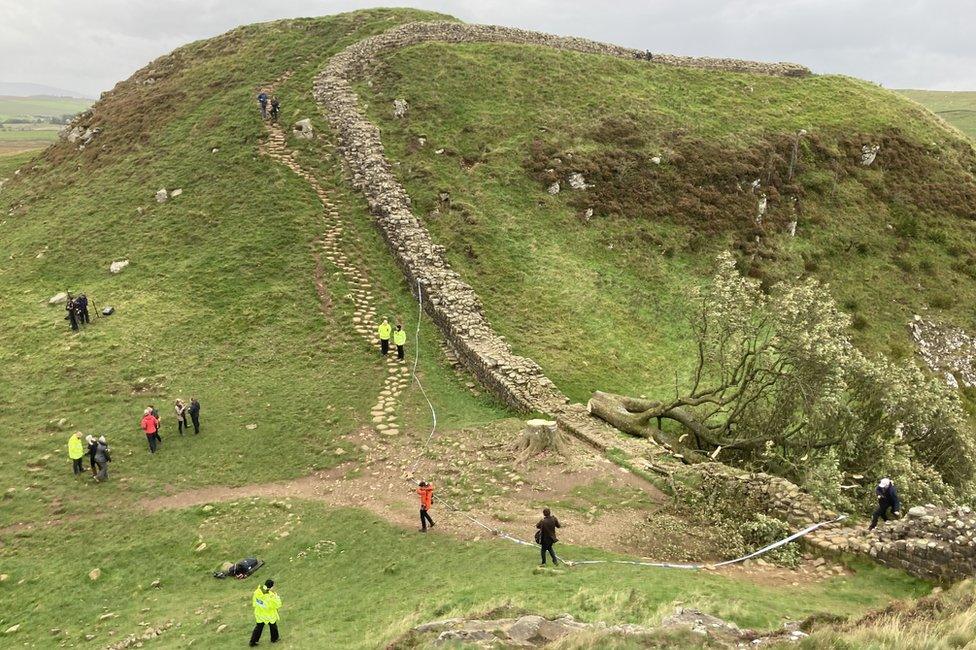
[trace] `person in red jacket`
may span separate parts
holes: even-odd
[[[154,454],[156,450],[157,442],[162,442],[158,434],[159,422],[158,418],[153,415],[151,408],[147,408],[141,421],[140,425],[146,435],[149,446],[150,452]]]
[[[422,527],[420,532],[426,532],[428,525],[433,528],[435,524],[428,512],[432,505],[434,488],[433,484],[421,481],[417,490],[420,500],[420,518]]]

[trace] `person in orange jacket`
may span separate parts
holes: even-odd
[[[150,452],[154,454],[156,450],[157,443],[160,439],[158,434],[159,420],[152,412],[152,407],[145,409],[140,425],[146,435],[149,446]]]
[[[417,490],[420,500],[420,518],[422,527],[420,532],[427,532],[428,523],[432,529],[435,524],[429,514],[429,510],[432,504],[434,488],[433,484],[421,481]]]

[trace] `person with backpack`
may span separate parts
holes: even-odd
[[[280,102],[277,96],[275,95],[271,97],[270,104],[271,107],[270,114],[272,121],[277,121],[280,113]]]
[[[154,418],[156,418],[156,439],[158,443],[161,443],[161,437],[159,433],[161,429],[161,418],[159,412],[154,405],[148,405]]]
[[[377,332],[381,347],[381,354],[387,355],[389,351],[389,346],[392,329],[388,319],[384,318],[378,327]]]
[[[154,454],[159,440],[158,429],[159,423],[158,418],[154,416],[152,407],[148,407],[144,412],[144,415],[140,423],[141,428],[145,433],[149,445],[150,453]]]
[[[872,515],[872,520],[868,530],[873,530],[877,525],[879,518],[888,521],[887,511],[891,508],[893,516],[897,516],[900,509],[900,503],[895,486],[892,480],[886,477],[881,479],[876,487],[875,492],[878,503],[877,507]]]
[[[266,119],[267,115],[268,95],[263,91],[258,94],[257,99],[259,103],[261,112],[262,119]]]
[[[190,404],[187,410],[189,414],[195,430],[195,434],[199,434],[200,424],[199,420],[200,408],[200,403],[195,397],[191,397]]]
[[[90,471],[93,478],[96,476],[97,472],[95,457],[97,450],[97,441],[93,435],[87,435],[85,439],[88,458],[89,459]]]
[[[402,325],[398,324],[395,331],[393,333],[393,342],[397,350],[397,357],[399,360],[403,360],[405,355],[404,355],[406,339],[406,332],[402,329]]]
[[[545,566],[547,562],[546,554],[549,553],[554,565],[558,565],[558,560],[553,550],[553,545],[559,540],[556,536],[556,529],[561,527],[557,518],[552,516],[549,507],[543,510],[543,517],[536,525],[537,531],[535,537],[536,542],[541,546],[541,566]]]
[[[420,532],[427,533],[428,524],[432,529],[435,524],[429,514],[432,503],[434,488],[433,484],[421,480],[418,487],[417,492],[420,499],[420,514],[421,528]]]
[[[108,479],[107,466],[111,459],[105,437],[101,435],[96,444],[96,449],[94,458],[98,471],[95,477],[96,481],[102,482]]]
[[[270,579],[263,584],[258,586],[252,594],[252,603],[256,624],[252,632],[249,645],[252,647],[257,646],[262,635],[264,626],[268,624],[270,629],[271,643],[275,643],[280,639],[277,625],[279,618],[278,612],[282,602],[280,596],[274,591],[275,581]]]
[[[84,472],[83,465],[83,458],[85,454],[84,445],[82,439],[82,433],[77,431],[69,437],[68,444],[68,455],[73,465],[73,474],[76,476]]]
[[[181,399],[176,399],[175,404],[176,419],[178,424],[178,431],[180,436],[183,436],[184,429],[188,428],[186,423],[187,413],[187,407]]]

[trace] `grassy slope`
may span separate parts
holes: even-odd
[[[462,543],[438,534],[423,537],[388,526],[356,511],[328,511],[312,504],[257,501],[235,507],[226,503],[207,513],[200,508],[127,520],[119,517],[61,526],[10,540],[0,553],[8,580],[0,586],[5,601],[19,603],[0,614],[0,628],[22,623],[17,639],[43,648],[55,626],[72,642],[91,632],[103,646],[114,629],[116,638],[140,631],[139,620],[156,625],[172,619],[181,624],[151,644],[159,648],[185,647],[190,638],[206,648],[240,647],[250,628],[249,596],[257,581],[215,580],[208,574],[223,560],[253,553],[268,561],[257,576],[275,578],[284,601],[282,628],[287,648],[375,648],[413,625],[435,619],[507,606],[554,615],[569,610],[582,619],[646,622],[672,610],[675,601],[704,608],[748,626],[777,627],[784,617],[797,618],[825,608],[847,614],[882,605],[888,598],[919,595],[923,585],[875,566],[859,565],[856,574],[796,588],[760,586],[709,573],[622,568],[580,568],[562,574],[534,575],[535,551],[500,542]],[[89,581],[88,572],[97,567],[103,572],[98,582]],[[99,623],[99,615],[115,612],[119,616]],[[202,539],[208,546],[202,553],[193,552]],[[163,582],[159,590],[149,587],[156,578]],[[220,624],[230,625],[220,634],[215,631]],[[567,555],[586,551],[563,549]]]
[[[895,91],[921,104],[970,137],[976,140],[976,91],[935,91],[906,89]]]
[[[61,526],[0,532],[4,601],[18,602],[19,640],[44,648],[51,626],[67,630],[75,641],[94,630],[101,642],[140,629],[138,623],[176,618],[184,627],[154,643],[160,647],[183,647],[179,634],[201,639],[206,647],[237,644],[248,626],[247,586],[208,578],[217,563],[255,552],[267,558],[291,608],[285,628],[297,647],[319,647],[328,640],[371,648],[411,622],[450,612],[482,609],[506,600],[551,613],[570,610],[591,618],[642,619],[659,604],[695,599],[746,624],[774,624],[779,615],[798,616],[813,610],[856,611],[925,587],[896,573],[870,567],[845,585],[838,581],[799,592],[791,588],[755,588],[706,574],[596,571],[549,579],[530,574],[534,554],[503,545],[418,539],[351,512],[331,512],[309,504],[295,504],[303,522],[288,538],[272,541],[286,511],[260,505],[244,506],[209,523],[198,510],[147,516],[134,504],[137,499],[196,486],[280,480],[333,464],[337,438],[367,423],[384,370],[350,330],[352,308],[341,281],[326,272],[331,311],[322,316],[314,286],[310,242],[321,232],[320,209],[306,184],[256,153],[263,131],[252,103],[256,88],[291,68],[296,75],[280,89],[286,119],[312,116],[324,139],[295,143],[303,163],[316,170],[351,224],[352,256],[369,268],[383,310],[410,318],[415,306],[357,196],[345,187],[310,92],[311,78],[333,52],[356,39],[425,13],[380,11],[243,28],[210,42],[194,44],[152,65],[155,85],[126,82],[96,111],[104,131],[85,152],[57,143],[0,192],[0,332],[0,424],[7,452],[0,457],[1,527],[13,522],[69,518]],[[486,398],[472,398],[443,363],[429,325],[421,341],[425,382],[440,414],[441,434],[508,415]],[[98,487],[71,480],[64,441],[73,429],[107,435],[113,449],[112,482]],[[85,291],[100,305],[112,304],[118,312],[78,335],[69,334],[60,309],[46,306],[47,297],[66,288]],[[204,435],[179,441],[169,415],[173,398],[193,394],[203,401]],[[153,401],[165,417],[163,452],[150,458],[137,423],[142,408]],[[287,560],[322,539],[336,540],[345,552],[305,565]],[[419,395],[408,393],[405,406],[406,436],[423,432],[428,418]],[[152,198],[158,187],[183,187],[184,195],[160,206]],[[219,612],[232,631],[220,635],[197,609]],[[117,277],[106,272],[109,262],[125,257],[132,265]],[[202,556],[191,553],[199,533],[210,547]],[[106,574],[94,584],[85,575],[97,564]],[[157,576],[165,582],[160,592],[145,588]],[[117,611],[120,618],[95,622],[104,611]]]
[[[766,233],[777,259],[758,270],[773,280],[803,273],[805,265],[831,284],[834,295],[864,322],[858,338],[866,347],[901,356],[911,351],[904,324],[911,314],[935,303],[941,315],[971,326],[976,287],[962,261],[976,249],[976,228],[966,215],[924,211],[911,203],[904,209],[891,197],[913,192],[881,162],[870,169],[858,168],[848,137],[858,146],[896,128],[908,142],[938,143],[958,180],[965,145],[920,108],[868,83],[837,77],[789,79],[696,71],[527,47],[429,44],[398,51],[360,89],[421,216],[439,210],[427,219],[436,239],[448,246],[452,261],[485,300],[490,318],[520,351],[534,357],[570,395],[584,400],[594,388],[635,393],[669,391],[688,360],[684,315],[688,289],[708,274],[715,252],[734,243],[749,246],[753,202],[746,213],[718,212],[732,226],[688,218],[682,196],[653,189],[696,165],[716,165],[698,173],[694,185],[715,184],[724,195],[736,194],[734,175],[724,168],[764,141],[808,129],[797,172],[805,197],[797,238]],[[649,187],[647,201],[633,201],[622,209],[595,202],[595,217],[587,224],[580,218],[586,195],[567,189],[553,198],[525,169],[536,138],[554,145],[564,168],[611,153],[626,155],[633,150],[665,156],[663,165],[636,166],[626,156],[607,177],[617,183]],[[609,116],[636,123],[637,144],[611,141],[599,131]],[[412,106],[406,119],[394,120],[390,106],[400,96]],[[632,216],[653,201],[665,214],[653,219]],[[770,219],[785,223],[785,201],[771,204]],[[701,142],[708,160],[700,161],[682,142]],[[437,203],[441,191],[451,192],[452,209]],[[766,173],[748,168],[737,177],[746,180]],[[946,161],[924,163],[936,175]],[[850,162],[820,164],[827,155]],[[415,146],[418,135],[428,137],[427,147]]]

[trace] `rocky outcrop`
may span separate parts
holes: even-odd
[[[976,340],[961,328],[937,323],[916,315],[909,324],[909,329],[920,356],[929,368],[936,374],[944,378],[949,385],[955,388],[961,383],[964,387],[976,386]]]

